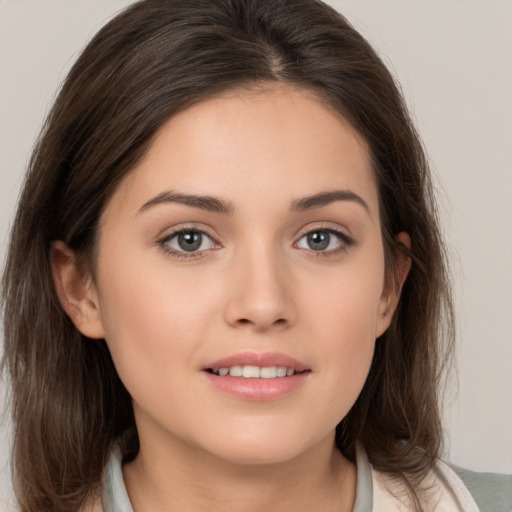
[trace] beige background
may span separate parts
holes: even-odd
[[[458,464],[477,470],[512,472],[512,150],[512,1],[506,0],[331,0],[379,50],[400,81],[430,156],[436,174],[446,233],[453,259],[458,319],[458,396],[454,384],[446,408],[449,448],[447,456]],[[83,45],[112,14],[129,2],[125,0],[0,0],[0,260],[3,264],[7,234],[26,162],[44,116],[61,81]],[[0,506],[8,499],[8,466],[9,428],[5,421],[0,428]],[[0,402],[5,385],[0,382]]]

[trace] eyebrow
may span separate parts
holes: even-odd
[[[292,204],[292,211],[305,211],[327,205],[336,201],[352,201],[360,205],[365,209],[368,214],[370,211],[368,205],[360,196],[349,190],[334,190],[319,193],[296,200]]]
[[[168,203],[177,203],[201,209],[206,211],[230,215],[234,213],[236,207],[231,203],[212,196],[196,195],[185,194],[168,191],[162,193],[148,201],[139,209],[138,214],[139,214],[157,205]]]
[[[235,211],[235,205],[231,202],[212,196],[184,194],[171,191],[166,191],[153,198],[148,201],[139,209],[137,215],[157,205],[169,203],[178,203],[211,212],[232,215]],[[360,205],[370,214],[368,205],[360,196],[349,190],[336,190],[322,192],[292,201],[291,210],[301,212],[324,206],[336,201],[352,201]]]

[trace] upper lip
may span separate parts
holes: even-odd
[[[229,356],[215,361],[203,367],[203,369],[217,371],[221,368],[229,368],[235,366],[247,366],[270,367],[282,367],[291,368],[298,372],[302,372],[310,369],[307,365],[287,355],[276,352],[269,352],[261,353],[248,351]]]

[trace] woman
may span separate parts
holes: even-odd
[[[316,1],[226,1],[168,2],[152,0],[136,3],[102,29],[84,51],[65,82],[34,154],[15,222],[4,280],[5,366],[12,380],[15,432],[14,481],[22,510],[144,510],[273,509],[342,510],[431,509],[439,500],[446,510],[476,510],[479,493],[472,495],[450,468],[440,463],[441,435],[437,390],[451,347],[451,306],[443,252],[427,165],[419,142],[391,76],[366,42],[335,11]]]

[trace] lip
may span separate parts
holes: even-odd
[[[213,362],[204,367],[202,373],[209,384],[216,390],[220,392],[242,400],[253,401],[270,401],[284,398],[300,388],[310,379],[311,369],[306,365],[287,355],[275,352],[269,353],[243,352]],[[272,367],[270,366],[293,368],[297,373],[291,376],[267,379],[259,378],[247,378],[217,375],[209,371],[229,367],[250,365],[264,367]]]
[[[293,358],[284,354],[276,352],[268,352],[264,353],[252,352],[247,351],[247,352],[238,353],[216,361],[204,366],[203,370],[208,370],[208,369],[216,371],[220,368],[227,368],[239,365],[239,366],[250,365],[262,367],[271,367],[271,366],[292,368],[297,372],[303,372],[311,369],[308,366]]]

